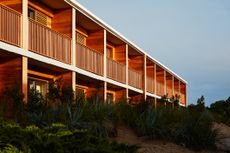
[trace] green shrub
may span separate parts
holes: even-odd
[[[1,149],[5,152],[10,149],[14,152],[19,152],[19,150],[23,152],[44,153],[71,153],[75,152],[80,153],[92,152],[93,153],[100,152],[113,153],[111,152],[124,153],[135,153],[137,149],[135,146],[128,146],[123,144],[119,144],[114,142],[109,142],[107,139],[93,136],[86,130],[76,130],[70,131],[65,125],[61,124],[53,124],[43,129],[41,129],[35,126],[28,126],[25,128],[20,127],[18,124],[1,121],[0,128],[0,140],[1,144],[7,144],[5,145],[1,145]],[[18,149],[14,148],[17,147]]]

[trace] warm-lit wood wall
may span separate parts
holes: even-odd
[[[1,0],[0,3],[1,4],[5,5],[21,13],[22,13],[22,0]]]

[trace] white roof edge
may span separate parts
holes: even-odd
[[[85,7],[75,0],[64,0],[68,3],[74,7],[74,8],[79,9],[81,9],[78,11],[80,11],[99,24],[104,28],[124,41],[128,44],[145,54],[146,56],[155,62],[160,66],[161,66],[165,69],[170,73],[177,77],[180,80],[186,84],[188,84],[188,82],[174,72],[157,60],[151,56],[135,44],[113,28],[106,23],[101,19],[92,13],[92,12],[85,8]]]

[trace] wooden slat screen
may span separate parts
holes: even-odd
[[[70,64],[71,62],[71,38],[65,35],[55,31],[31,19],[29,19],[29,50],[30,50],[36,53],[52,58],[65,63]]]
[[[166,89],[166,91],[168,98],[172,98],[173,94],[172,93],[172,88],[169,86],[167,86]]]
[[[14,45],[17,46],[21,46],[21,14],[18,12],[6,6],[0,4],[0,40]]]
[[[129,82],[129,86],[130,85],[136,88],[140,89],[144,88],[142,87],[143,85],[143,77],[142,73],[131,69],[128,70],[129,74],[128,73],[129,77],[128,75]]]
[[[103,68],[104,68],[103,61],[104,61],[103,54],[102,54],[87,47],[78,43],[76,43],[76,66],[80,68],[97,74],[103,76],[104,73]]]
[[[126,79],[126,68],[124,64],[118,63],[118,62],[113,60],[109,58],[107,58],[107,77],[116,81],[123,83],[125,83]]]
[[[164,96],[165,95],[164,92],[164,84],[159,82],[156,82],[156,92],[158,96]]]
[[[147,76],[146,79],[146,84],[147,82],[146,87],[147,92],[154,93],[154,79],[150,77]]]

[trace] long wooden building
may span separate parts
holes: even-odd
[[[99,90],[100,98],[113,102],[117,102],[123,98],[128,99],[131,103],[136,103],[143,99],[150,100],[156,105],[159,99],[166,94],[168,98],[178,95],[181,106],[187,106],[187,82],[175,73],[162,64],[119,33],[74,0],[0,0],[0,97],[6,87],[13,87],[16,82],[19,83],[25,96],[25,101],[27,101],[29,89],[34,88],[42,94],[47,93],[49,82],[62,77],[64,87],[71,87],[74,91],[84,93],[86,97],[89,97]]]

